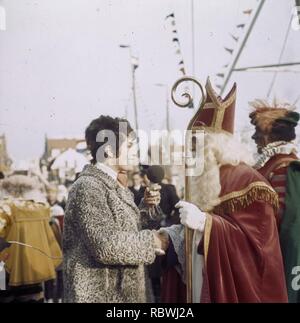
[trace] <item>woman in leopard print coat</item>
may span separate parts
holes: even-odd
[[[153,263],[155,256],[155,240],[153,231],[140,229],[140,211],[134,204],[132,193],[126,188],[120,187],[115,180],[94,165],[88,165],[73,186],[70,193],[65,217],[63,250],[64,254],[64,302],[146,302],[145,277],[144,265]]]
[[[64,222],[64,236],[63,247],[64,259],[63,263],[64,277],[64,302],[100,302],[115,303],[146,302],[148,291],[146,287],[145,265],[153,263],[158,249],[162,247],[156,233],[150,230],[142,230],[141,224],[140,211],[135,205],[132,194],[128,188],[121,187],[115,179],[101,168],[102,161],[96,161],[96,153],[100,145],[96,140],[97,134],[101,129],[111,129],[117,133],[116,129],[120,120],[102,116],[92,121],[86,132],[87,143],[94,159],[94,164],[86,167],[74,184],[70,192]],[[118,156],[122,154],[120,147],[116,148],[120,150]]]

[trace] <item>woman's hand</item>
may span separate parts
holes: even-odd
[[[154,185],[146,188],[144,195],[144,203],[149,207],[156,206],[160,203],[161,197],[160,191],[161,187],[160,185],[156,184]]]
[[[168,249],[169,243],[169,237],[167,233],[166,232],[154,231],[154,235],[156,247],[156,254],[159,255],[164,255],[166,250]]]

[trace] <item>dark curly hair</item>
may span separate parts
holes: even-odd
[[[288,142],[294,140],[296,137],[296,133],[295,128],[297,124],[291,122],[286,120],[277,120],[273,123],[272,128],[269,137],[272,142],[279,141],[286,141]]]
[[[107,136],[109,132],[113,132],[116,138],[115,143],[112,144],[112,148],[113,152],[117,152],[115,157],[119,157],[119,151],[122,144],[126,138],[130,134],[134,134],[133,130],[128,120],[121,118],[114,118],[107,116],[101,115],[101,116],[91,121],[85,132],[85,137],[88,149],[90,150],[92,157],[92,162],[94,165],[97,161],[101,162],[104,160],[99,160],[100,156],[97,156],[97,152],[100,147],[106,143],[107,143],[108,139],[105,134],[105,131],[107,131]],[[104,131],[104,141],[97,141],[97,136],[100,131]],[[126,123],[126,129],[121,128],[119,127],[120,123]]]

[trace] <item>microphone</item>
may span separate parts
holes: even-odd
[[[155,165],[153,165],[148,168],[146,172],[147,178],[148,178],[150,182],[148,186],[149,190],[151,191],[155,191],[159,190],[160,186],[159,184],[161,183],[165,175],[164,169],[162,167]],[[149,214],[152,219],[153,212],[155,216],[155,210],[159,215],[161,212],[160,207],[158,206],[152,206],[149,210]]]
[[[165,175],[164,169],[161,167],[156,165],[152,165],[154,166],[151,166],[147,169],[146,174],[148,178],[152,185],[153,184],[160,184],[163,179]]]

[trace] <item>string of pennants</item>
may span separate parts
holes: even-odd
[[[182,52],[181,47],[179,36],[176,24],[175,13],[173,12],[165,17],[165,22],[169,24],[171,31],[172,42],[174,45],[175,50],[175,54],[178,59],[178,69],[180,73],[184,76],[186,75],[186,71],[185,64]],[[250,18],[254,10],[253,8],[249,8],[242,11],[243,15],[243,20],[235,26],[235,31],[228,34],[233,43],[229,45],[224,46],[224,49],[230,56],[231,59],[233,55],[248,21]],[[217,80],[216,85],[215,85],[218,89],[222,89],[222,81],[224,81],[227,73],[228,68],[230,65],[230,61],[222,66],[222,70],[216,74]],[[190,108],[193,108],[192,104]]]
[[[181,48],[178,31],[177,30],[175,18],[175,14],[173,12],[165,17],[165,21],[170,24],[171,28],[172,36],[172,41],[174,45],[175,50],[175,54],[178,58],[178,68],[180,72],[184,75],[186,75],[186,70],[184,61],[182,53]]]
[[[181,47],[179,36],[176,24],[175,16],[174,12],[165,17],[165,21],[170,24],[171,28],[172,37],[172,41],[174,45],[175,51],[175,55],[177,56],[178,60],[178,69],[180,73],[184,76],[186,75],[186,69]],[[194,108],[194,105],[192,100],[188,108]],[[190,92],[188,86],[185,87],[186,92]]]
[[[235,31],[230,33],[229,34],[230,37],[233,43],[229,45],[224,46],[224,50],[229,54],[231,59],[233,54],[235,51],[236,47],[239,42],[242,33],[247,24],[249,18],[251,17],[253,10],[254,9],[250,8],[242,11],[243,15],[243,19],[244,21],[240,23],[235,26]],[[216,86],[217,88],[221,89],[222,87],[222,80],[225,79],[226,75],[226,70],[230,65],[230,61],[222,66],[222,71],[216,74],[216,76],[218,80]]]
[[[186,75],[186,71],[184,59],[182,53],[176,22],[174,11],[165,17],[165,21],[169,23],[171,27],[172,35],[172,41],[174,45],[175,49],[175,54],[178,58],[178,70],[184,75]],[[247,24],[247,21],[244,21],[236,25],[236,29],[234,33],[229,33],[230,38],[234,41],[232,45],[224,46],[224,50],[231,56],[234,54],[235,48],[239,41],[240,37],[240,32],[244,32],[243,31]],[[249,18],[254,10],[251,8],[243,10],[243,15]],[[225,71],[218,72],[216,75],[220,80],[225,78],[226,74]],[[222,68],[225,69],[229,67],[230,63],[230,62],[224,64]],[[220,83],[215,85],[220,89],[223,87]]]

